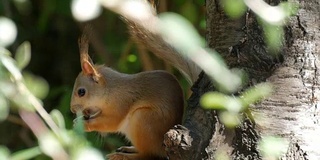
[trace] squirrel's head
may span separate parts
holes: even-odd
[[[75,82],[71,100],[70,108],[73,113],[82,113],[84,122],[85,131],[115,132],[117,132],[120,124],[128,111],[129,106],[122,96],[127,95],[127,91],[119,88],[121,88],[119,82],[122,80],[114,77],[116,76],[115,72],[107,67],[101,66],[95,66],[92,61],[88,54],[88,47],[89,49],[88,39],[84,35],[79,41],[80,55],[80,59],[82,71],[78,76]]]
[[[103,107],[104,103],[103,93],[105,92],[104,87],[105,89],[105,80],[91,63],[87,61],[83,61],[82,64],[82,70],[76,79],[74,86],[72,95],[71,100],[71,111],[74,113],[82,113],[84,121],[90,122],[89,121],[99,117],[102,112]]]
[[[104,90],[106,83],[105,79],[98,70],[98,69],[93,63],[91,59],[88,54],[88,46],[89,48],[88,39],[84,36],[79,40],[80,58],[82,72],[78,76],[75,82],[73,91],[71,99],[71,108],[70,108],[73,113],[82,113],[84,121],[85,126],[87,131],[96,130],[95,128],[100,126],[94,126],[90,128],[85,125],[90,122],[95,121],[96,119],[101,117],[103,108],[104,100],[103,96]]]

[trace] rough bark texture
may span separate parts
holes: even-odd
[[[320,140],[319,136],[320,132],[320,126],[319,122],[320,118],[319,109],[317,105],[319,100],[319,71],[320,31],[320,5],[318,0],[311,0],[307,1],[294,1],[301,6],[296,16],[292,17],[286,29],[286,34],[283,53],[284,57],[284,61],[267,80],[273,83],[275,87],[275,91],[273,95],[259,105],[257,105],[256,112],[261,115],[261,133],[264,135],[278,135],[286,138],[294,144],[292,147],[298,148],[306,152],[301,156],[307,159],[320,159]],[[295,150],[289,150],[284,159],[295,156]]]
[[[300,9],[297,15],[291,18],[285,30],[284,47],[276,57],[269,54],[264,43],[262,29],[258,24],[253,13],[249,12],[239,20],[229,20],[220,6],[219,0],[206,0],[207,12],[207,39],[209,47],[216,49],[224,58],[229,66],[243,69],[248,73],[249,81],[247,87],[260,82],[270,81],[274,86],[274,94],[267,99],[251,108],[256,118],[254,123],[247,118],[238,128],[228,129],[218,121],[218,111],[211,111],[203,110],[199,105],[199,97],[206,92],[214,89],[210,81],[205,75],[201,74],[198,81],[193,87],[193,94],[189,100],[184,126],[177,126],[166,134],[165,143],[170,159],[215,159],[217,154],[221,151],[234,159],[262,159],[257,146],[257,140],[267,135],[279,136],[287,139],[290,143],[287,153],[283,155],[280,159],[320,159],[320,113],[317,105],[320,99],[319,80],[318,75],[320,43],[320,11],[319,0],[300,1],[292,0],[300,5]],[[281,2],[278,0],[269,0],[268,3],[275,5]]]
[[[218,119],[218,112],[213,110],[206,110],[202,109],[199,103],[200,97],[206,92],[214,90],[209,78],[202,73],[199,77],[199,79],[192,88],[193,93],[188,102],[188,106],[185,115],[186,119],[183,126],[176,126],[165,135],[165,143],[164,141],[169,158],[175,160],[185,160],[208,159],[215,159],[216,154],[224,154],[228,155],[234,159],[260,159],[261,157],[257,149],[258,134],[254,130],[255,126],[249,119],[245,119],[241,125],[233,129],[226,128]]]
[[[169,154],[170,159],[198,159],[207,158],[208,156],[205,150],[208,145],[213,132],[215,127],[215,123],[217,123],[217,115],[215,111],[210,111],[202,109],[199,104],[199,97],[206,92],[212,90],[212,86],[209,79],[203,74],[201,74],[199,80],[195,84],[192,89],[193,93],[188,102],[188,107],[185,114],[186,119],[183,126],[177,126],[173,129],[168,132],[165,136],[165,145],[167,150]]]

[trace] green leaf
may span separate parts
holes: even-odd
[[[1,145],[0,148],[0,159],[3,160],[8,160],[10,156],[10,150],[6,147]]]
[[[33,105],[30,101],[30,95],[26,95],[29,93],[22,93],[24,94],[18,93],[14,96],[13,97],[9,97],[10,101],[11,101],[17,106],[20,108],[22,108],[31,112],[34,112],[35,110],[34,106]]]
[[[0,63],[2,63],[2,64],[10,73],[16,81],[21,81],[22,79],[22,75],[19,69],[15,64],[15,61],[8,55],[0,55]]]
[[[200,104],[206,109],[225,109],[231,112],[237,113],[242,110],[242,106],[241,101],[237,98],[228,96],[218,92],[210,92],[205,94],[201,97]]]
[[[2,121],[6,119],[9,114],[9,105],[7,101],[4,96],[0,93],[0,121]]]
[[[17,28],[15,24],[11,19],[1,16],[0,17],[0,46],[5,47],[9,46],[10,45],[15,41],[17,34]]]
[[[238,18],[240,17],[246,12],[247,8],[243,0],[223,0],[222,2],[221,0],[224,9],[227,15],[231,17],[232,18]]]
[[[176,48],[181,52],[185,54],[191,53],[194,52],[200,48],[198,47],[204,47],[204,41],[200,35],[197,32],[191,23],[181,16],[177,14],[173,13],[163,13],[159,15],[159,17],[162,21],[161,32],[168,38],[167,40]]]
[[[261,83],[259,84],[254,86],[244,92],[240,97],[242,97],[241,99],[243,106],[247,107],[251,104],[255,103],[265,98],[271,94],[272,92],[272,85],[269,83]]]
[[[228,97],[223,94],[216,92],[208,92],[201,97],[200,102],[201,106],[206,109],[225,109],[225,103],[228,99]]]
[[[282,47],[284,34],[284,30],[282,26],[268,25],[264,25],[265,34],[265,38],[268,48],[273,52],[277,52]]]
[[[222,111],[224,112],[219,113],[219,118],[224,125],[229,128],[233,128],[238,125],[240,124],[241,120],[238,113],[230,112],[226,111]]]
[[[297,3],[287,2],[282,2],[278,5],[281,7],[282,7],[286,14],[286,16],[289,16],[287,17],[294,15],[296,15],[299,9],[299,5]]]
[[[41,77],[33,75],[33,74],[26,72],[23,73],[24,76],[25,84],[32,94],[36,96],[36,97],[40,99],[44,99],[48,94],[49,90],[49,86],[46,80]]]
[[[9,56],[10,58],[11,54],[10,51],[5,48],[0,46],[0,57],[1,55],[5,56]]]
[[[77,117],[78,118],[74,119],[74,128],[73,128],[75,132],[79,135],[85,135],[84,128],[83,116],[82,112],[77,112]]]
[[[200,35],[197,32],[190,22],[189,22],[183,17],[173,13],[165,13],[160,15],[161,22],[161,32],[164,36],[164,40],[171,44],[178,52],[187,57],[196,63],[200,67],[214,80],[216,88],[221,91],[228,92],[232,92],[239,88],[241,84],[241,77],[237,74],[231,72],[226,66],[221,59],[219,54],[214,51],[204,48],[204,41]]]
[[[25,68],[29,63],[31,58],[31,47],[30,43],[26,41],[27,42],[23,42],[18,48],[16,53],[15,58],[17,65],[20,69],[21,70]]]
[[[50,113],[51,116],[54,121],[59,127],[60,128],[65,129],[65,121],[63,116],[61,112],[55,109],[53,109]]]
[[[66,153],[64,151],[64,149],[58,138],[52,133],[50,132],[44,132],[39,136],[38,140],[39,142],[39,146],[42,152],[49,156],[54,157],[54,155],[58,155],[62,153]],[[64,156],[63,154],[62,158]]]
[[[265,157],[269,159],[278,159],[282,154],[286,153],[287,149],[288,149],[289,143],[285,140],[282,138],[270,136],[266,137],[263,137],[261,141],[259,142],[258,147],[262,152],[263,157]]]
[[[75,158],[73,159],[78,160],[104,160],[104,158],[102,154],[97,150],[91,147],[85,147],[81,149],[76,153],[78,154],[75,154]]]
[[[32,147],[34,148],[30,148],[20,151],[19,151],[15,153],[13,153],[10,160],[16,160],[31,159],[41,154],[42,154],[42,153],[39,147]]]
[[[19,91],[19,86],[21,89],[21,85],[17,86],[18,85],[8,80],[0,80],[0,93],[1,93],[8,99],[16,105],[30,111],[34,111],[34,107],[33,106],[30,102],[27,95],[24,94],[26,94],[24,90],[22,93],[20,89]]]

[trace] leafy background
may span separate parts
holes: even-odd
[[[2,0],[0,3],[0,15],[9,18],[14,21],[18,29],[18,35],[15,42],[10,46],[6,48],[15,53],[18,47],[25,41],[29,41],[31,45],[31,61],[24,71],[25,78],[38,83],[47,83],[50,88],[48,92],[43,88],[39,90],[45,95],[43,101],[45,108],[48,112],[54,109],[60,110],[66,122],[66,128],[71,129],[75,116],[69,111],[69,106],[72,89],[75,78],[80,71],[80,67],[77,40],[80,35],[84,24],[76,21],[72,16],[70,6],[72,0]],[[141,57],[138,53],[136,45],[129,38],[126,27],[119,16],[107,10],[103,10],[102,14],[96,19],[89,22],[92,26],[94,34],[93,35],[97,41],[96,45],[91,47],[90,52],[94,61],[101,64],[107,62],[107,65],[119,71],[126,73],[136,73],[145,70],[147,64],[141,62]],[[15,109],[11,107],[10,114],[6,120],[0,122],[0,145],[7,146],[12,153],[20,150],[38,145],[38,141],[31,131],[20,118]],[[204,0],[180,0],[170,1],[166,0],[166,6],[159,7],[161,12],[170,11],[179,13],[189,20],[203,36],[205,29],[205,16]],[[88,133],[87,136],[91,143],[105,153],[109,152],[126,143],[121,136],[116,135],[102,136],[96,133]],[[177,75],[186,91],[186,95],[188,95],[188,86],[186,81],[174,69],[150,54],[142,55],[149,57],[152,67],[148,69],[165,69]],[[28,76],[29,72],[40,77]],[[35,159],[44,159],[44,154]]]

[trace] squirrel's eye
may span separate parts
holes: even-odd
[[[81,97],[85,95],[86,94],[86,90],[84,88],[80,88],[79,90],[78,88],[78,96]]]

